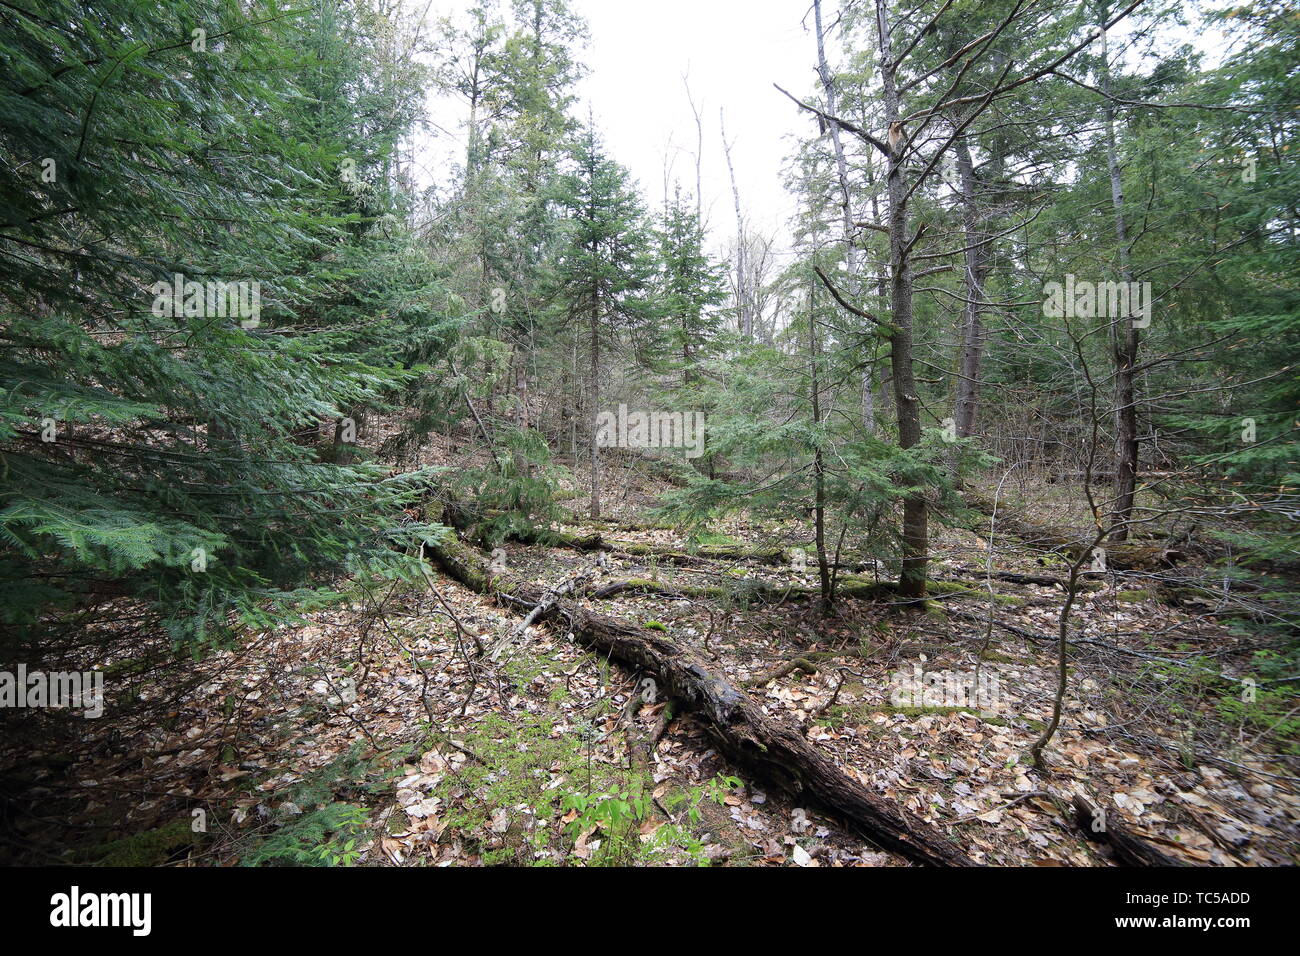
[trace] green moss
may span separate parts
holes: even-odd
[[[705,546],[739,545],[743,543],[734,537],[725,533],[706,531],[693,536],[689,542],[694,545]]]
[[[919,706],[868,705],[863,704],[852,706],[835,706],[816,722],[827,726],[838,727],[848,723],[864,724],[869,723],[869,718],[877,714],[901,715],[911,718],[933,715],[947,716],[960,713],[968,714],[980,718],[983,722],[998,726],[1009,726],[1003,718],[992,716],[985,716],[976,708],[956,706]]]
[[[972,585],[962,582],[929,580],[926,585],[927,593],[931,595],[938,595],[962,593],[972,591]]]
[[[120,661],[107,665],[102,669],[106,680],[115,680],[144,673],[157,663],[146,658],[134,658]]]
[[[88,861],[93,861],[96,865],[112,867],[151,867],[163,865],[185,850],[201,846],[203,834],[193,832],[189,818],[185,818],[155,829],[145,831],[104,844],[88,853]]]
[[[999,652],[991,649],[987,649],[980,653],[981,660],[997,663],[1017,663],[1017,659]]]
[[[1125,590],[1116,592],[1115,599],[1120,602],[1127,603],[1135,603],[1153,599],[1155,595],[1151,590]]]
[[[888,705],[875,708],[873,712],[901,715],[912,717],[918,717],[930,715],[948,715],[963,713],[979,716],[979,711],[973,708],[958,706],[896,706]]]
[[[666,626],[660,622],[652,620],[643,622],[643,626],[650,629],[665,632],[668,630]]]

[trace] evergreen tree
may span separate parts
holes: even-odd
[[[591,476],[591,516],[600,517],[600,436],[597,423],[601,409],[602,348],[607,356],[626,332],[644,355],[652,312],[648,300],[653,271],[649,256],[652,241],[643,206],[626,171],[606,155],[592,124],[572,148],[572,169],[559,179],[553,200],[567,221],[567,242],[554,268],[554,297],[567,321],[584,326],[589,363],[588,406]]]
[[[0,191],[11,198],[0,233],[0,459],[0,587],[6,632],[21,639],[62,629],[53,613],[90,597],[139,596],[180,642],[219,637],[235,626],[266,626],[283,621],[296,601],[312,603],[335,573],[371,561],[397,569],[384,540],[413,478],[391,479],[378,466],[331,466],[293,439],[304,422],[344,417],[343,410],[376,403],[407,374],[387,360],[373,364],[306,320],[326,287],[317,263],[346,240],[348,217],[321,199],[338,191],[320,175],[366,135],[316,137],[307,118],[326,101],[308,92],[325,58],[301,55],[301,14],[272,2],[189,0],[163,5],[108,1],[93,6],[53,0],[39,16],[10,6],[0,10],[0,42],[8,66],[0,83]]]
[[[725,344],[726,317],[718,308],[727,298],[725,267],[711,260],[704,250],[704,233],[693,204],[685,203],[679,189],[666,207],[657,233],[658,273],[656,284],[656,303],[666,341],[665,368],[680,374],[682,384],[689,385],[698,378],[700,366],[709,358],[719,353]]]

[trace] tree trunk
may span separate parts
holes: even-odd
[[[984,338],[981,317],[989,255],[988,247],[980,243],[986,240],[979,227],[973,162],[967,139],[964,135],[954,143],[959,174],[963,214],[964,276],[965,299],[962,317],[962,342],[954,410],[955,437],[966,438],[973,436],[979,397],[979,382]]]
[[[823,613],[828,613],[834,601],[829,564],[826,548],[825,525],[826,498],[824,457],[820,442],[821,413],[819,368],[820,352],[817,330],[815,303],[815,288],[810,278],[809,293],[809,359],[810,391],[815,441],[813,466],[815,491],[814,510],[815,542],[822,598],[821,609]]]
[[[591,405],[589,412],[591,420],[591,438],[590,442],[591,460],[591,487],[590,516],[598,519],[601,513],[600,506],[601,489],[600,482],[600,457],[597,425],[599,414],[600,393],[599,380],[599,300],[597,292],[593,290],[590,317],[590,345],[591,363],[590,367],[591,381],[590,385]]]
[[[881,58],[881,74],[887,124],[889,129],[887,180],[891,317],[891,364],[900,448],[909,450],[921,440],[920,403],[914,379],[912,350],[913,288],[907,248],[908,236],[907,185],[903,177],[903,163],[906,146],[901,127],[901,110],[885,0],[876,0],[877,24]],[[899,591],[904,597],[920,598],[925,595],[928,542],[928,510],[924,492],[909,495],[904,501],[901,539],[902,557]]]
[[[353,410],[348,416],[337,421],[335,427],[332,459],[335,464],[346,465],[352,464],[355,458],[356,444],[355,440],[360,434],[362,423],[362,412]],[[353,434],[353,441],[345,441],[345,429],[349,420],[352,424]]]
[[[836,162],[837,178],[840,191],[842,237],[845,244],[846,270],[850,279],[856,274],[857,257],[854,242],[854,231],[846,157],[838,124],[832,122],[829,127]],[[822,84],[827,113],[838,116],[838,101],[834,78],[829,68],[825,53],[825,33],[822,19],[821,0],[814,0],[814,11],[818,61],[818,73]],[[870,436],[875,430],[875,407],[873,387],[874,361],[866,361],[863,366],[861,385],[863,431]]]
[[[1135,502],[1139,449],[1137,410],[1134,377],[1139,345],[1139,331],[1134,327],[1131,307],[1126,316],[1111,316],[1112,342],[1116,370],[1115,385],[1116,463],[1112,522],[1118,525],[1110,534],[1111,541],[1125,541],[1128,536],[1127,521],[1131,518]],[[1133,274],[1128,243],[1121,170],[1116,145],[1113,102],[1107,98],[1104,102],[1107,159],[1122,278],[1132,288]],[[1102,37],[1101,88],[1108,98],[1110,90],[1110,69],[1104,31]],[[1101,22],[1108,20],[1108,7],[1104,2],[1101,8]]]
[[[738,331],[747,338],[752,338],[754,331],[746,265],[746,240],[741,201],[732,161],[730,144],[727,142],[724,123],[720,113],[720,122],[724,151],[731,182],[737,227],[736,247],[735,302],[737,311]]]

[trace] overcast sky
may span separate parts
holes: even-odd
[[[734,208],[719,124],[723,110],[744,211],[751,228],[784,236],[795,205],[782,186],[782,168],[793,147],[792,134],[808,134],[811,122],[772,86],[775,82],[799,96],[814,92],[816,48],[812,31],[811,0],[570,0],[571,7],[589,22],[591,41],[577,56],[591,70],[578,92],[592,109],[611,156],[631,171],[650,205],[662,201],[665,161],[685,190],[694,193],[696,128],[683,77],[687,77],[703,124],[702,180],[705,218],[716,251],[735,234]],[[451,100],[435,100],[432,118],[445,131],[417,157],[437,181],[448,156],[463,157],[465,105]],[[1198,47],[1222,50],[1221,41],[1200,29],[1170,31],[1169,41],[1192,38]],[[429,16],[461,16],[464,0],[433,0]],[[823,0],[826,23],[835,21],[839,0]],[[839,40],[832,32],[827,51],[833,69]],[[428,0],[408,0],[418,10]]]
[[[703,124],[702,189],[706,219],[716,233],[730,235],[734,229],[734,207],[720,130],[720,112],[724,114],[742,201],[749,221],[764,230],[784,227],[794,205],[781,186],[783,158],[794,148],[788,136],[810,124],[773,86],[774,81],[793,92],[811,90],[814,80],[815,38],[801,27],[800,17],[811,8],[808,0],[660,0],[643,3],[614,0],[574,0],[574,4],[590,21],[592,40],[587,59],[592,71],[582,91],[593,107],[614,156],[632,171],[655,202],[662,198],[664,160],[672,162],[672,173],[693,193],[697,134],[684,79],[688,79]]]
[[[734,234],[734,207],[720,131],[720,110],[724,114],[745,215],[754,228],[782,233],[794,205],[781,186],[783,158],[791,151],[790,133],[808,123],[772,85],[774,81],[793,91],[810,92],[814,81],[815,40],[799,23],[811,3],[804,0],[570,0],[572,8],[589,22],[591,41],[577,56],[590,70],[578,93],[592,110],[612,157],[631,171],[648,202],[656,206],[663,197],[665,161],[686,192],[694,193],[697,134],[684,79],[688,77],[703,126],[702,179],[705,217],[717,244]],[[463,157],[464,104],[435,98],[430,108],[441,131],[433,142],[424,142],[419,161],[435,180],[449,156]],[[459,15],[465,6],[459,0],[434,0],[429,16]],[[423,0],[413,0],[412,7],[423,9]],[[835,0],[827,0],[827,11],[834,10]]]

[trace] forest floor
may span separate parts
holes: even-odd
[[[163,719],[85,722],[75,754],[62,743],[28,742],[22,800],[10,789],[7,848],[22,858],[110,863],[354,862],[375,865],[626,863],[835,866],[905,864],[841,824],[728,764],[689,712],[661,722],[667,702],[644,692],[645,680],[582,649],[560,624],[533,626],[494,662],[475,656],[471,639],[491,648],[523,616],[436,574],[422,586],[405,586],[271,630],[198,662],[186,690],[135,687],[146,699],[168,693]],[[513,575],[547,586],[586,573],[585,604],[691,648],[737,686],[748,684],[767,714],[795,726],[847,775],[948,835],[978,864],[1090,866],[1111,863],[1108,848],[1085,837],[1067,806],[1076,793],[1120,813],[1133,832],[1181,863],[1208,865],[1271,865],[1300,863],[1300,796],[1293,745],[1222,705],[1227,687],[1252,672],[1252,640],[1220,620],[1212,601],[1170,603],[1142,573],[1089,574],[1072,618],[1069,692],[1044,774],[1032,769],[1027,753],[1050,719],[1057,678],[1056,632],[1063,587],[988,577],[988,569],[1061,579],[1066,566],[1006,535],[989,535],[986,521],[966,528],[934,524],[933,598],[922,607],[843,597],[829,613],[796,591],[818,583],[811,547],[807,566],[700,558],[680,565],[634,555],[505,542],[498,556]],[[693,543],[645,518],[663,487],[637,467],[609,465],[610,519],[557,526],[560,530],[690,551]],[[711,528],[708,542],[808,548],[808,523],[762,524],[741,513]],[[976,674],[991,691],[977,700],[897,701],[899,675]],[[1071,488],[1030,484],[1004,491],[1009,509],[1059,522]],[[589,596],[606,584],[631,580],[693,594]],[[772,669],[815,652],[843,652],[768,681]],[[662,733],[643,772],[630,763],[629,747],[652,739]],[[754,582],[791,590],[785,599],[752,600]]]

